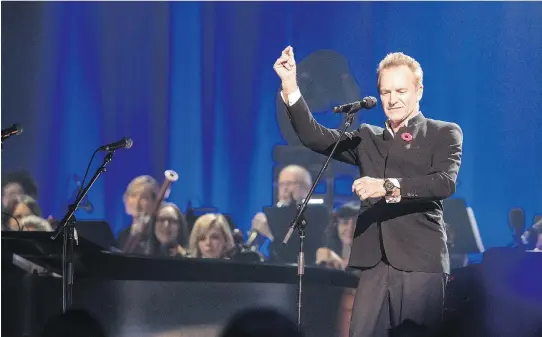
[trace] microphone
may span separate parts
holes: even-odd
[[[132,147],[133,143],[132,139],[128,137],[124,137],[123,139],[114,143],[109,144],[102,146],[97,150],[100,151],[114,151],[119,149],[124,148],[128,149]]]
[[[23,128],[18,124],[15,124],[10,127],[6,129],[1,130],[1,136],[2,140],[3,140],[13,135],[19,135],[23,132]]]
[[[371,109],[375,107],[377,103],[377,99],[376,98],[371,96],[367,96],[360,101],[358,101],[350,103],[337,106],[333,108],[333,112],[338,113],[353,113],[358,111],[362,109]]]

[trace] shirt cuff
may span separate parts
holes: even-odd
[[[280,93],[283,101],[289,106],[291,106],[295,104],[301,97],[301,93],[299,87],[295,90],[295,91],[288,95],[288,102],[286,102],[282,90]]]
[[[401,201],[401,197],[400,195],[396,197],[390,196],[386,196],[385,199],[387,203],[397,203]],[[397,178],[388,178],[388,180],[392,182],[395,186],[395,187],[400,188],[400,184]]]

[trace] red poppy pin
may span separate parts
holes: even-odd
[[[406,132],[405,132],[401,134],[401,138],[405,141],[408,142],[412,141],[413,137],[410,133]]]

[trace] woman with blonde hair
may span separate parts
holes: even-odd
[[[195,223],[190,236],[189,243],[189,253],[191,257],[204,258],[222,258],[224,253],[228,252],[234,247],[234,243],[232,231],[228,222],[222,214],[208,213],[198,218]]]

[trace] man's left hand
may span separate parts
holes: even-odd
[[[352,192],[356,193],[361,200],[365,200],[369,198],[377,198],[382,197],[386,195],[386,191],[384,187],[384,179],[380,179],[368,177],[363,177],[358,179],[353,182],[352,188]]]

